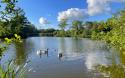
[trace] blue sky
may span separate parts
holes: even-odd
[[[57,25],[59,22],[57,21],[58,13],[60,12],[67,11],[67,10],[72,8],[85,9],[89,10],[89,13],[88,18],[84,19],[85,20],[96,21],[105,20],[110,17],[111,17],[111,16],[110,12],[109,14],[106,8],[109,8],[109,6],[112,12],[113,12],[117,11],[122,8],[123,8],[123,4],[121,4],[122,3],[125,2],[124,0],[121,0],[121,2],[113,2],[113,1],[109,3],[103,2],[103,3],[98,0],[19,0],[18,5],[20,7],[25,10],[26,16],[27,16],[29,21],[30,21],[38,27],[36,28],[49,28],[53,27],[54,28],[58,28]],[[42,17],[44,17],[46,20],[50,22],[51,23],[45,26],[39,23],[39,19]],[[95,12],[93,12],[93,9],[95,9],[96,11],[97,7],[99,10]],[[96,8],[91,9],[91,6],[93,6]],[[97,6],[96,4],[99,4],[97,3],[101,4]],[[102,6],[103,4],[107,6]],[[106,1],[104,0],[99,0],[102,1]],[[91,1],[95,1],[94,3]],[[107,11],[107,12],[103,12],[103,11]],[[89,7],[90,5],[90,9]]]

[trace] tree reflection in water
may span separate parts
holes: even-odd
[[[113,64],[109,65],[100,65],[96,66],[96,69],[106,77],[109,78],[125,78],[125,53],[124,55],[123,51],[120,51],[119,57],[120,55],[119,59],[120,63],[118,63],[118,64],[113,62]]]
[[[16,54],[15,63],[18,65],[20,65],[26,62],[26,54],[25,50],[24,43],[15,43]]]
[[[27,62],[28,60],[28,56],[32,51],[31,50],[34,46],[33,47],[34,43],[33,45],[32,41],[28,40],[30,41],[26,40],[22,40],[24,41],[21,43],[15,43],[15,53],[16,51],[15,55],[16,53],[15,62],[17,65],[21,65]]]

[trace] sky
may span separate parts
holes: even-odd
[[[27,17],[29,21],[33,24],[38,28],[58,28],[58,23],[65,19],[69,21],[77,20],[86,21],[102,21],[107,19],[111,17],[112,15],[112,13],[114,13],[121,9],[123,9],[125,1],[125,0],[19,0],[19,1],[17,5],[23,9],[26,14]]]

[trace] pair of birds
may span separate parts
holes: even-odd
[[[48,47],[46,50],[39,50],[37,51],[37,55],[48,54],[48,49],[49,51]]]
[[[48,49],[49,51],[48,47],[46,50],[39,50],[37,51],[37,55],[48,54]],[[64,53],[59,52],[61,53],[58,53],[58,57],[61,58],[62,58],[63,54]]]

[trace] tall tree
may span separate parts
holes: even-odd
[[[1,7],[0,11],[0,15],[1,13],[0,19],[5,20],[3,21],[9,22],[9,21],[11,18],[11,16],[12,18],[15,12],[17,0],[1,0],[0,3],[0,9]]]
[[[28,32],[31,32],[28,30],[34,31],[32,30],[36,30],[36,28],[32,26],[35,26],[30,23],[25,15],[25,12],[23,11],[24,10],[16,6],[17,0],[2,0],[1,3],[2,5],[2,2],[5,6],[4,9],[0,11],[1,14],[0,18],[1,16],[0,21],[0,28],[3,30],[0,30],[0,35],[1,37],[6,36],[10,36],[16,33],[17,34],[21,35],[22,36],[26,34],[28,33],[29,34]],[[27,32],[26,31],[27,28]],[[24,33],[25,30],[25,34]]]
[[[65,29],[68,24],[67,25],[67,20],[62,20],[59,24],[58,26],[62,29],[61,30],[60,35],[63,36],[65,36]]]
[[[80,31],[82,28],[82,21],[80,21],[76,20],[72,22],[72,26],[73,32],[72,31],[73,35],[73,36],[78,37],[78,35]]]
[[[60,29],[64,31],[66,27],[68,24],[67,25],[67,20],[63,20],[59,23],[59,27],[62,28]]]
[[[22,29],[27,26],[31,24],[27,19],[25,16],[25,12],[20,8],[19,8],[15,10],[15,14],[14,17],[11,18],[10,25],[10,29],[12,34],[17,33],[17,34],[21,33]]]
[[[0,36],[2,36],[10,33],[9,27],[10,25],[10,21],[13,16],[15,12],[17,0],[1,0],[0,3],[0,28],[1,28],[0,32]]]

